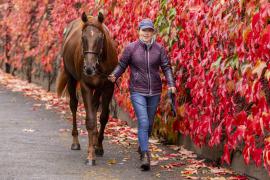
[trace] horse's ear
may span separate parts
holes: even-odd
[[[82,21],[83,21],[85,24],[88,20],[87,16],[85,12],[83,12],[81,16]]]
[[[99,12],[98,15],[98,21],[101,23],[103,23],[104,19],[104,17],[103,13]]]

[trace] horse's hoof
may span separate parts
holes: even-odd
[[[71,150],[80,150],[81,148],[80,149],[80,144],[74,144],[74,142],[71,146]]]
[[[91,160],[87,159],[85,162],[86,165],[89,166],[95,166],[96,164],[95,160]]]
[[[104,153],[104,150],[102,149],[95,149],[95,152],[96,156],[102,157]]]

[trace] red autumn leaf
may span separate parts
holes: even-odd
[[[262,154],[263,150],[261,149],[253,148],[251,155],[253,160],[254,160],[255,163],[258,168],[261,164],[262,160]]]
[[[250,147],[246,145],[244,149],[243,150],[243,154],[245,163],[248,164],[249,164],[250,160],[250,154],[251,148]]]
[[[231,153],[227,144],[224,145],[224,150],[222,158],[223,163],[224,161],[228,164],[230,164],[230,153]]]
[[[212,147],[215,145],[216,145],[220,144],[220,140],[222,133],[222,127],[220,124],[214,131],[214,133],[213,133],[209,142],[209,146]]]

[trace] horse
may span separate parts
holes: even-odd
[[[56,88],[58,96],[62,95],[65,89],[67,89],[70,99],[69,104],[73,119],[73,127],[72,131],[73,141],[71,147],[72,150],[80,150],[80,145],[78,137],[78,133],[76,119],[76,115],[78,103],[77,94],[77,87],[80,86],[83,101],[86,113],[86,127],[88,134],[88,138],[89,142],[88,147],[88,155],[86,160],[86,164],[93,167],[96,163],[95,158],[98,156],[103,156],[104,152],[102,143],[104,138],[104,132],[108,119],[110,110],[109,107],[114,91],[114,84],[107,79],[107,76],[111,73],[118,63],[117,52],[114,42],[107,27],[104,23],[104,17],[102,13],[99,13],[97,17],[87,16],[86,13],[82,13],[81,17],[71,22],[68,26],[68,31],[64,39],[62,49],[63,64],[64,65],[58,76]],[[97,112],[101,103],[100,125],[100,129],[97,128],[97,113]]]

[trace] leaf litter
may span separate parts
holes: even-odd
[[[181,176],[187,179],[196,179],[219,180],[227,179],[232,180],[241,179],[248,179],[244,176],[241,176],[226,168],[214,167],[208,164],[204,163],[204,160],[198,160],[196,154],[186,149],[182,146],[168,145],[167,149],[175,152],[171,153],[168,153],[157,145],[162,144],[156,139],[149,139],[152,160],[151,165],[161,167],[160,171],[173,171],[173,169],[179,171]],[[5,73],[0,70],[0,83],[13,92],[22,92],[24,96],[27,96],[39,101],[44,102],[33,104],[33,110],[40,107],[44,104],[46,110],[55,110],[59,113],[65,115],[68,121],[72,122],[71,114],[69,110],[68,99],[66,98],[58,98],[56,94],[51,92],[48,92],[39,86],[16,78],[10,75]],[[109,142],[121,145],[127,148],[135,148],[131,145],[137,145],[137,128],[130,128],[127,124],[127,122],[116,118],[109,117],[109,120],[104,133],[110,140]],[[80,136],[87,136],[87,131],[79,127],[86,124],[84,120],[85,114],[83,104],[79,104],[77,115],[77,123]],[[123,158],[121,162],[117,163],[116,159],[111,159],[106,162],[110,165],[117,164],[123,164],[131,158]],[[25,128],[22,132],[31,133],[35,132],[35,130]],[[59,129],[59,133],[70,132],[70,129]],[[161,173],[156,173],[156,177],[161,177]],[[97,118],[101,115],[98,113]]]

